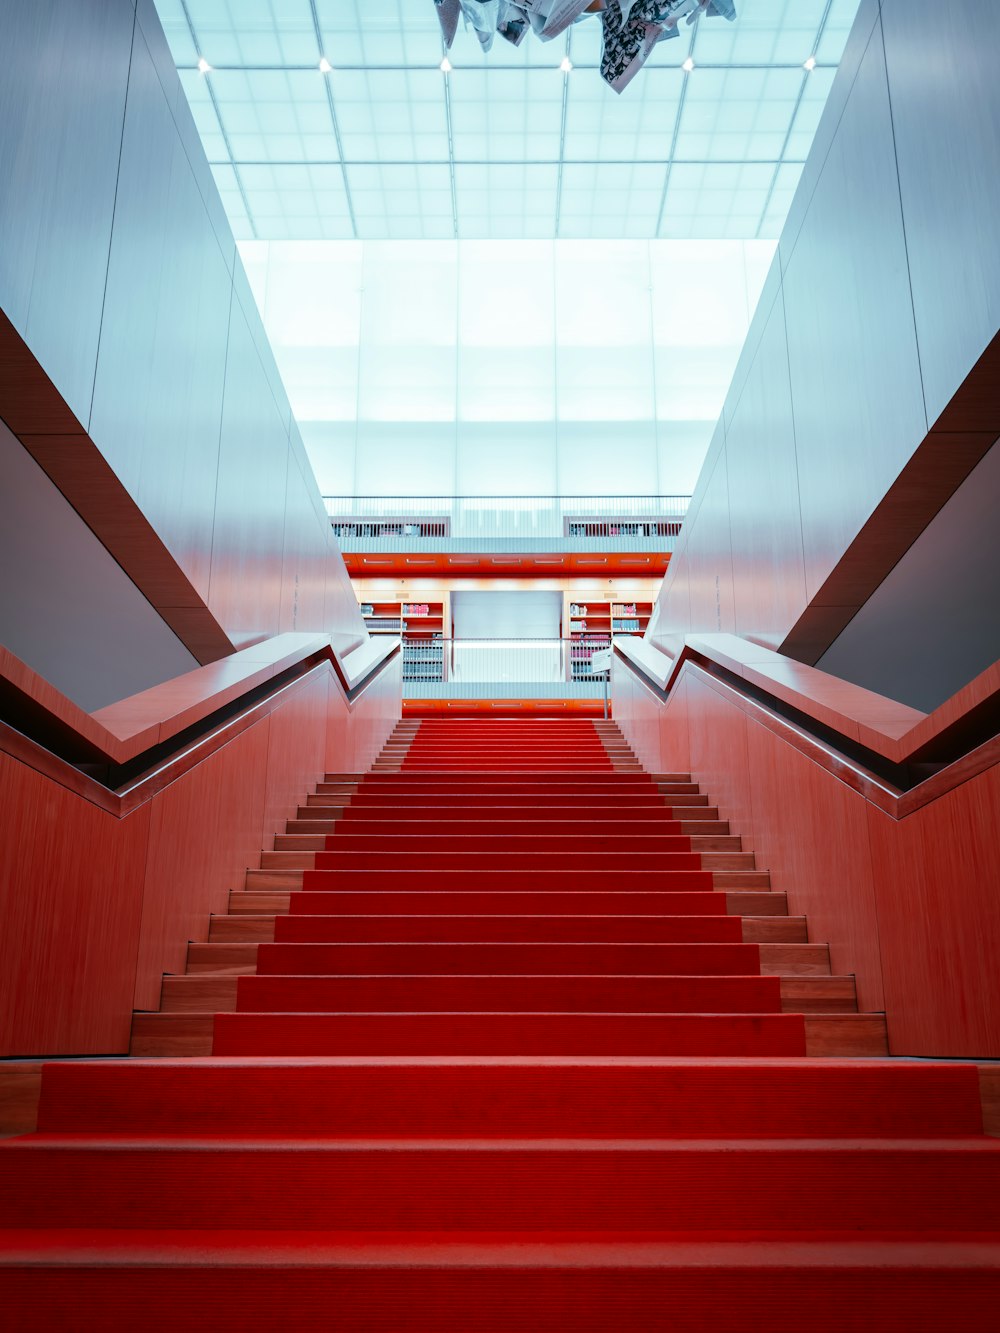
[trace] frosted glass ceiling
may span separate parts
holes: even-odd
[[[517,265],[497,264],[495,244],[474,241],[242,242],[239,250],[320,488],[327,494],[688,494],[697,476],[774,253],[774,241],[525,241],[517,247]]]
[[[518,49],[500,40],[485,57],[473,32],[460,29],[450,53],[452,73],[441,73],[441,33],[432,0],[155,0],[237,240],[573,238],[774,239],[779,234],[860,0],[737,0],[737,21],[705,20],[655,48],[644,69],[620,97],[598,75],[602,24],[594,16],[549,44],[527,39]],[[574,69],[564,74],[559,64],[568,53]],[[321,56],[333,67],[321,73]]]

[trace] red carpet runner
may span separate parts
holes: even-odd
[[[188,975],[165,979],[161,1013],[135,1016],[135,1060],[50,1063],[44,1071],[38,1133],[0,1143],[0,1308],[10,1329],[141,1330],[323,1329],[434,1333],[759,1330],[930,1330],[995,1326],[1000,1284],[1000,1144],[983,1135],[977,1069],[969,1065],[863,1058],[884,1048],[880,1019],[855,1012],[852,978],[830,976],[829,960],[688,777],[645,775],[610,723],[429,721],[402,724],[370,775],[331,775],[267,852],[205,944],[191,946]]]

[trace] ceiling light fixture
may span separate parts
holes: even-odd
[[[694,68],[694,63],[693,58],[689,56],[685,60],[682,65],[683,70],[688,73],[692,72]]]
[[[212,67],[204,57],[200,55],[197,66],[200,73],[204,75],[212,71]]]
[[[565,74],[570,73],[573,69],[573,65],[569,57],[570,56],[565,56],[560,63],[560,70]]]
[[[803,68],[807,71],[810,72],[816,68],[816,58],[814,55],[810,55],[803,64]]]
[[[446,55],[441,61],[439,67],[442,73],[447,74],[451,72],[453,68],[450,61]]]
[[[324,74],[328,74],[332,72],[332,66],[326,57],[322,56],[319,62],[319,71]]]

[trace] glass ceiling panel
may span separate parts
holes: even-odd
[[[498,38],[485,56],[473,32],[460,27],[450,53],[451,73],[441,72],[442,39],[432,0],[155,0],[202,139],[238,238],[593,239],[673,237],[754,239],[778,234],[814,134],[860,0],[737,0],[736,22],[705,18],[657,45],[640,75],[618,96],[599,77],[602,23],[588,17],[548,44],[528,36],[518,48]],[[289,174],[309,164],[332,171],[322,182]],[[254,173],[263,165],[271,171],[266,182]]]

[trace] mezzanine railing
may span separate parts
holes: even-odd
[[[323,497],[334,531],[345,551],[390,550],[476,549],[478,544],[497,542],[558,543],[561,549],[672,550],[691,497],[679,495],[638,496],[578,496],[379,496]]]

